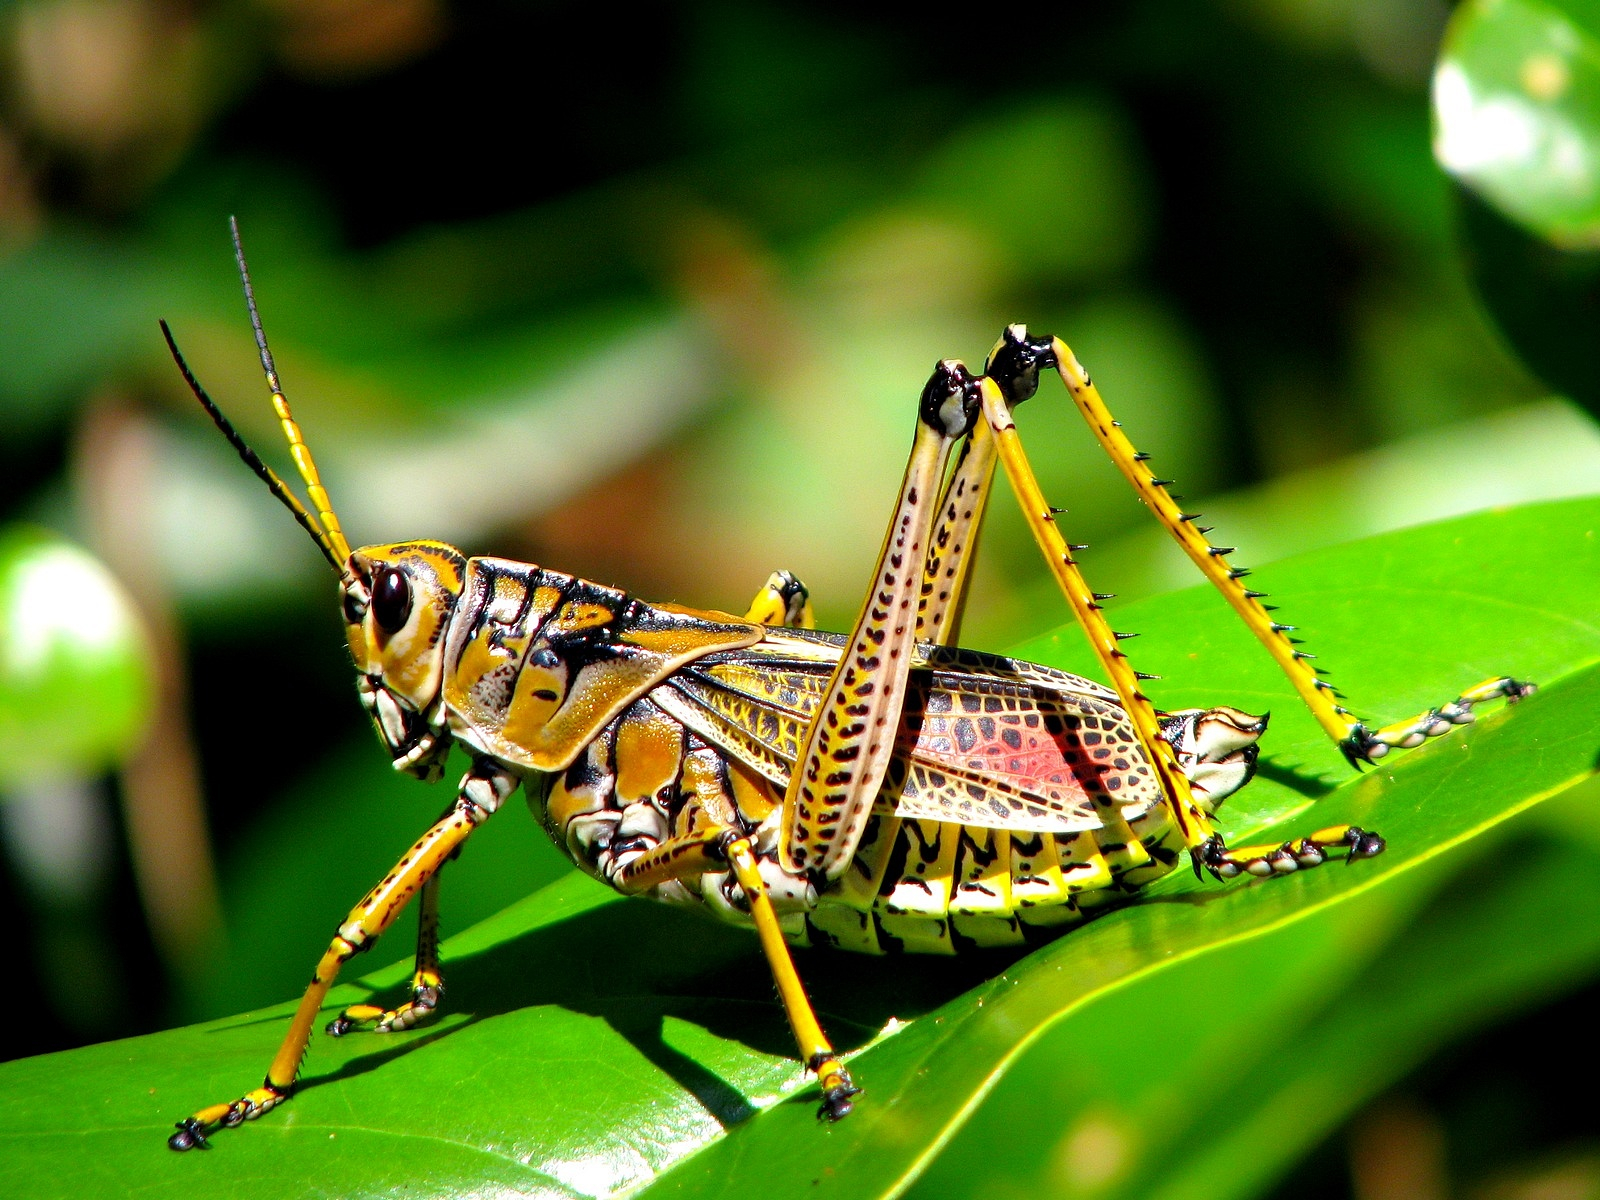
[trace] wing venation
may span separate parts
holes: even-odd
[[[1102,827],[1097,801],[1132,819],[1156,801],[1155,787],[1114,694],[1101,685],[1045,667],[972,652],[923,645],[913,668],[896,755],[875,808],[902,816],[1008,830],[1069,833]],[[809,631],[777,630],[756,646],[712,655],[679,670],[652,695],[690,729],[783,788],[804,741],[806,726],[825,691],[842,639]]]

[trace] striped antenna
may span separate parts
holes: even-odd
[[[308,490],[309,499],[324,532],[320,541],[341,572],[350,549],[328,495],[322,484],[312,455],[295,420],[282,390],[257,308],[236,218],[230,215],[230,226],[235,253],[251,322],[273,404],[297,468]]]
[[[323,528],[286,486],[281,479],[249,446],[198,381],[178,348],[167,322],[163,318],[159,324],[171,354],[187,384],[202,406],[248,467],[267,484],[269,489],[290,511],[311,536],[336,570],[342,574],[344,567],[343,558],[337,557]]]

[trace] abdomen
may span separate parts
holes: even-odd
[[[909,698],[898,752],[860,845],[845,872],[819,889],[781,869],[777,861],[778,812],[792,754],[735,752],[743,743],[718,733],[702,678],[689,688],[668,681],[613,721],[542,795],[530,786],[530,802],[551,835],[582,869],[609,883],[628,860],[666,839],[715,823],[732,825],[752,836],[786,936],[795,944],[824,944],[854,951],[954,953],[967,948],[1022,944],[1033,931],[1060,927],[1171,870],[1182,846],[1149,786],[1146,766],[1119,710],[1096,695],[1064,715],[1060,705],[978,705],[972,712],[933,686],[936,674],[924,671],[921,691]],[[749,924],[744,898],[725,872],[706,872],[652,889],[658,900],[708,908],[724,920]],[[1019,829],[934,818],[965,803],[972,814],[993,812],[994,797],[1035,796],[1026,812],[1007,809],[1008,820],[1046,828]],[[780,750],[795,741],[767,712],[755,712],[739,725],[765,729]],[[994,694],[1017,691],[1015,680],[999,680]],[[1036,668],[1048,682],[1059,674]]]

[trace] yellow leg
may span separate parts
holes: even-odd
[[[1471,723],[1475,720],[1474,705],[1501,698],[1514,703],[1538,690],[1536,685],[1506,677],[1497,677],[1485,681],[1466,691],[1454,701],[1427,711],[1414,718],[1366,733],[1360,758],[1369,761],[1379,758],[1395,748],[1412,748],[1457,726]]]
[[[1149,456],[1136,450],[1113,418],[1089,376],[1067,345],[1058,338],[1048,338],[1049,354],[1092,433],[1125,478],[1201,572],[1214,585],[1276,661],[1329,736],[1342,745],[1356,724],[1332,698],[1333,689],[1307,665],[1308,657],[1287,634],[1293,629],[1274,621],[1260,601],[1264,594],[1249,589],[1239,582],[1249,574],[1226,561],[1233,548],[1212,545],[1204,534],[1208,531],[1194,523],[1200,514],[1183,512],[1166,488],[1171,481],[1158,478],[1148,465]]]
[[[916,640],[951,646],[956,642],[977,541],[994,476],[997,458],[994,440],[986,423],[976,421],[962,444],[961,453],[940,497],[937,525],[930,539],[918,604]]]
[[[816,627],[808,590],[798,578],[786,570],[780,570],[773,573],[753,600],[745,616],[746,620],[768,626],[811,629]]]
[[[819,1079],[823,1100],[817,1115],[835,1122],[850,1113],[852,1097],[860,1093],[823,1032],[796,971],[748,839],[740,837],[729,842],[724,850],[735,875],[750,901],[752,918],[796,1039],[803,1062]]]
[[[402,909],[515,787],[514,778],[484,763],[464,778],[460,794],[451,809],[415,843],[393,869],[350,913],[319,962],[282,1043],[261,1085],[235,1100],[206,1107],[177,1123],[177,1130],[168,1140],[169,1147],[179,1151],[207,1145],[208,1134],[258,1117],[289,1098],[321,1007],[344,962],[372,945],[392,923]]]
[[[1033,535],[1120,700],[1161,789],[1170,804],[1175,825],[1200,866],[1203,849],[1219,842],[1206,814],[1194,800],[1190,787],[1170,744],[1162,737],[1155,710],[1139,686],[1139,677],[1117,644],[1121,639],[1106,622],[1096,596],[1087,585],[1057,525],[1053,508],[1046,502],[1022,448],[1010,412],[1011,405],[1030,395],[1038,367],[1033,363],[1021,364],[992,355],[989,369],[1008,385],[1005,393],[997,379],[987,376],[981,380],[982,413],[993,434],[999,457]]]
[[[823,1099],[818,1116],[837,1121],[852,1111],[851,1098],[859,1093],[822,1030],[795,969],[749,839],[730,828],[714,826],[667,841],[629,862],[618,874],[617,887],[626,892],[641,892],[671,879],[729,866],[748,900],[754,924],[804,1062],[820,1081]]]
[[[1220,879],[1229,879],[1245,873],[1257,876],[1292,873],[1298,870],[1317,866],[1327,861],[1329,850],[1344,849],[1347,864],[1359,858],[1374,857],[1386,848],[1382,836],[1355,826],[1341,825],[1318,831],[1308,836],[1274,845],[1263,845],[1229,849],[1218,843],[1202,855],[1201,863]]]
[[[1301,649],[1293,627],[1272,618],[1272,608],[1261,603],[1266,595],[1239,582],[1251,573],[1228,563],[1234,548],[1210,544],[1207,527],[1196,524],[1200,514],[1183,511],[1166,487],[1173,481],[1157,478],[1149,464],[1149,455],[1137,451],[1109,411],[1089,375],[1067,345],[1058,338],[1028,339],[1024,327],[1012,326],[990,359],[1012,357],[1024,352],[1034,358],[1033,375],[1041,365],[1058,369],[1077,407],[1099,443],[1145,503],[1205,577],[1213,584],[1278,664],[1313,715],[1354,766],[1374,761],[1393,748],[1415,746],[1457,724],[1468,723],[1473,702],[1499,697],[1515,701],[1534,691],[1534,686],[1508,679],[1492,680],[1453,702],[1408,721],[1373,732],[1335,701],[1342,696],[1308,662],[1313,656]]]
[[[385,1033],[410,1028],[435,1013],[444,990],[439,959],[438,904],[439,886],[442,876],[442,868],[423,885],[419,895],[419,926],[414,972],[411,983],[411,999],[393,1010],[371,1005],[354,1005],[347,1008],[324,1028],[329,1036],[340,1036],[370,1022],[372,1032]]]
[[[779,861],[789,873],[835,878],[846,869],[857,847],[893,753],[917,632],[916,610],[939,491],[952,445],[970,428],[975,401],[973,375],[957,362],[940,363],[922,394],[911,453],[866,600],[809,727],[784,797],[779,845]]]
[[[1139,686],[1143,676],[1132,669],[1117,643],[1128,635],[1114,632],[1105,620],[1098,601],[1108,598],[1090,591],[1073,558],[1074,547],[1064,541],[1055,519],[1056,511],[1045,501],[1023,450],[1010,411],[1036,392],[1039,369],[1055,365],[1069,351],[1056,339],[1028,339],[1022,326],[1011,326],[991,353],[981,385],[981,409],[999,458],[1016,493],[1023,515],[1118,696],[1161,788],[1176,829],[1190,852],[1196,874],[1205,868],[1221,879],[1245,873],[1271,875],[1324,862],[1330,849],[1344,848],[1348,860],[1375,855],[1385,849],[1382,837],[1352,826],[1324,830],[1293,843],[1231,851],[1213,828],[1207,811],[1196,802],[1172,745],[1163,736],[1152,704]],[[1463,696],[1456,704],[1470,710],[1471,703],[1504,693],[1513,680],[1489,681]],[[1107,414],[1105,431],[1113,443],[1127,443]],[[1142,455],[1128,460],[1142,469]]]

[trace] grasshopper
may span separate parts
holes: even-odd
[[[360,697],[397,770],[436,782],[453,743],[472,758],[451,805],[352,910],[325,950],[261,1086],[178,1121],[171,1148],[203,1147],[214,1131],[260,1117],[289,1098],[328,991],[346,961],[371,947],[411,899],[421,898],[420,928],[410,998],[394,1009],[353,1005],[326,1026],[327,1034],[406,1029],[436,1011],[443,991],[437,935],[440,870],[520,785],[535,816],[579,868],[622,893],[700,908],[756,931],[805,1064],[820,1082],[820,1117],[842,1119],[860,1092],[818,1023],[787,948],[815,943],[864,953],[956,951],[1024,943],[1130,894],[1189,859],[1198,875],[1268,875],[1381,853],[1383,838],[1353,825],[1332,827],[1280,844],[1230,849],[1212,822],[1218,805],[1252,777],[1267,720],[1227,706],[1159,713],[1087,584],[1034,478],[1011,415],[1055,371],[1100,443],[1159,520],[1255,634],[1353,766],[1469,723],[1479,702],[1525,697],[1534,686],[1500,676],[1406,722],[1372,730],[1355,718],[1236,569],[1133,448],[1066,343],[1009,326],[977,374],[955,359],[938,363],[920,396],[908,463],[862,611],[849,635],[814,631],[807,590],[788,572],[774,572],[744,616],[648,602],[557,571],[418,540],[351,549],[276,374],[235,224],[234,249],[267,386],[309,502],[304,504],[244,441],[188,368],[165,321],[160,328],[190,390],[237,452],[311,536],[334,570]],[[1003,467],[1036,540],[1112,686],[1025,662],[956,648],[950,644],[995,467]]]

